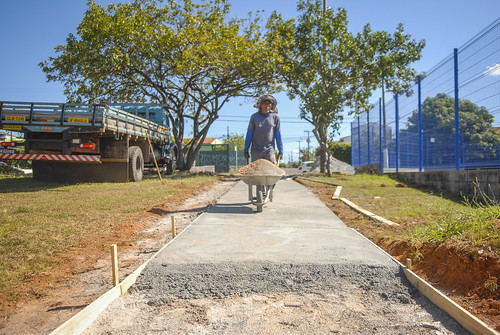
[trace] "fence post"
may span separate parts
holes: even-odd
[[[230,161],[229,163],[230,157],[230,146],[228,143],[226,147],[227,161],[227,172],[231,171],[230,170]]]
[[[238,155],[237,146],[235,146],[235,168],[237,172],[238,169]]]
[[[396,95],[394,97],[395,100],[394,100],[396,107],[396,172],[399,172],[399,108],[398,99],[398,95],[396,92]]]
[[[371,162],[370,151],[370,122],[369,115],[370,111],[368,109],[367,114],[367,152],[368,164],[369,166]]]
[[[355,165],[354,154],[355,152],[354,147],[355,141],[354,143],[353,126],[354,122],[351,122],[351,155],[351,162],[352,166],[356,166],[358,165]]]
[[[458,75],[458,50],[456,47],[454,50],[454,75],[455,97],[455,156],[456,170],[460,170],[460,146],[459,141],[460,143],[459,132],[459,98]]]
[[[418,126],[418,130],[419,152],[419,171],[422,172],[423,168],[423,140],[422,131],[423,133],[422,124],[422,115],[421,94],[421,76],[418,76]]]
[[[398,95],[396,92],[395,97],[395,130],[396,134],[395,135],[396,141],[395,156],[395,160],[396,172],[399,172],[399,116],[398,99]]]
[[[358,148],[358,160],[359,158],[358,164],[361,165],[361,145],[360,128],[360,118],[358,114],[358,116]]]
[[[467,160],[466,158],[465,143],[464,134],[462,134],[461,139],[461,143],[462,161],[462,165],[461,163],[462,169],[464,169],[466,168],[466,164]]]
[[[379,98],[379,172],[382,173],[383,171],[383,164],[382,145],[382,100],[383,99]]]

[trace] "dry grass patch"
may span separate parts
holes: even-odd
[[[137,183],[92,183],[69,185],[33,181],[30,177],[0,177],[0,276],[3,280],[0,284],[0,295],[16,300],[16,286],[38,273],[47,271],[57,263],[57,256],[73,248],[80,247],[88,241],[96,242],[113,233],[123,224],[139,224],[141,220],[155,214],[149,210],[156,207],[168,208],[170,203],[179,203],[218,180],[217,177],[209,176],[182,175],[164,178],[164,183],[160,183],[154,176],[146,176],[145,180]]]

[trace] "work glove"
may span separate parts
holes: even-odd
[[[244,152],[244,156],[247,160],[251,157],[250,156],[248,152]]]
[[[283,156],[280,152],[278,155],[278,161],[281,161],[283,158]]]

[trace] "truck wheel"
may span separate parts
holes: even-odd
[[[177,161],[175,152],[174,151],[171,155],[171,157],[167,163],[166,166],[166,173],[167,175],[171,175],[175,172],[177,165]]]
[[[130,180],[133,181],[137,182],[142,180],[143,175],[144,163],[143,155],[141,149],[137,146],[133,146],[129,147],[129,170]]]

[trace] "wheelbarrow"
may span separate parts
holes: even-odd
[[[273,200],[273,193],[275,185],[282,175],[239,175],[242,181],[249,186],[248,191],[249,201],[250,199],[251,203],[257,207],[257,212],[262,212],[264,204],[268,202]],[[253,186],[256,186],[256,195],[254,198],[253,191]]]

